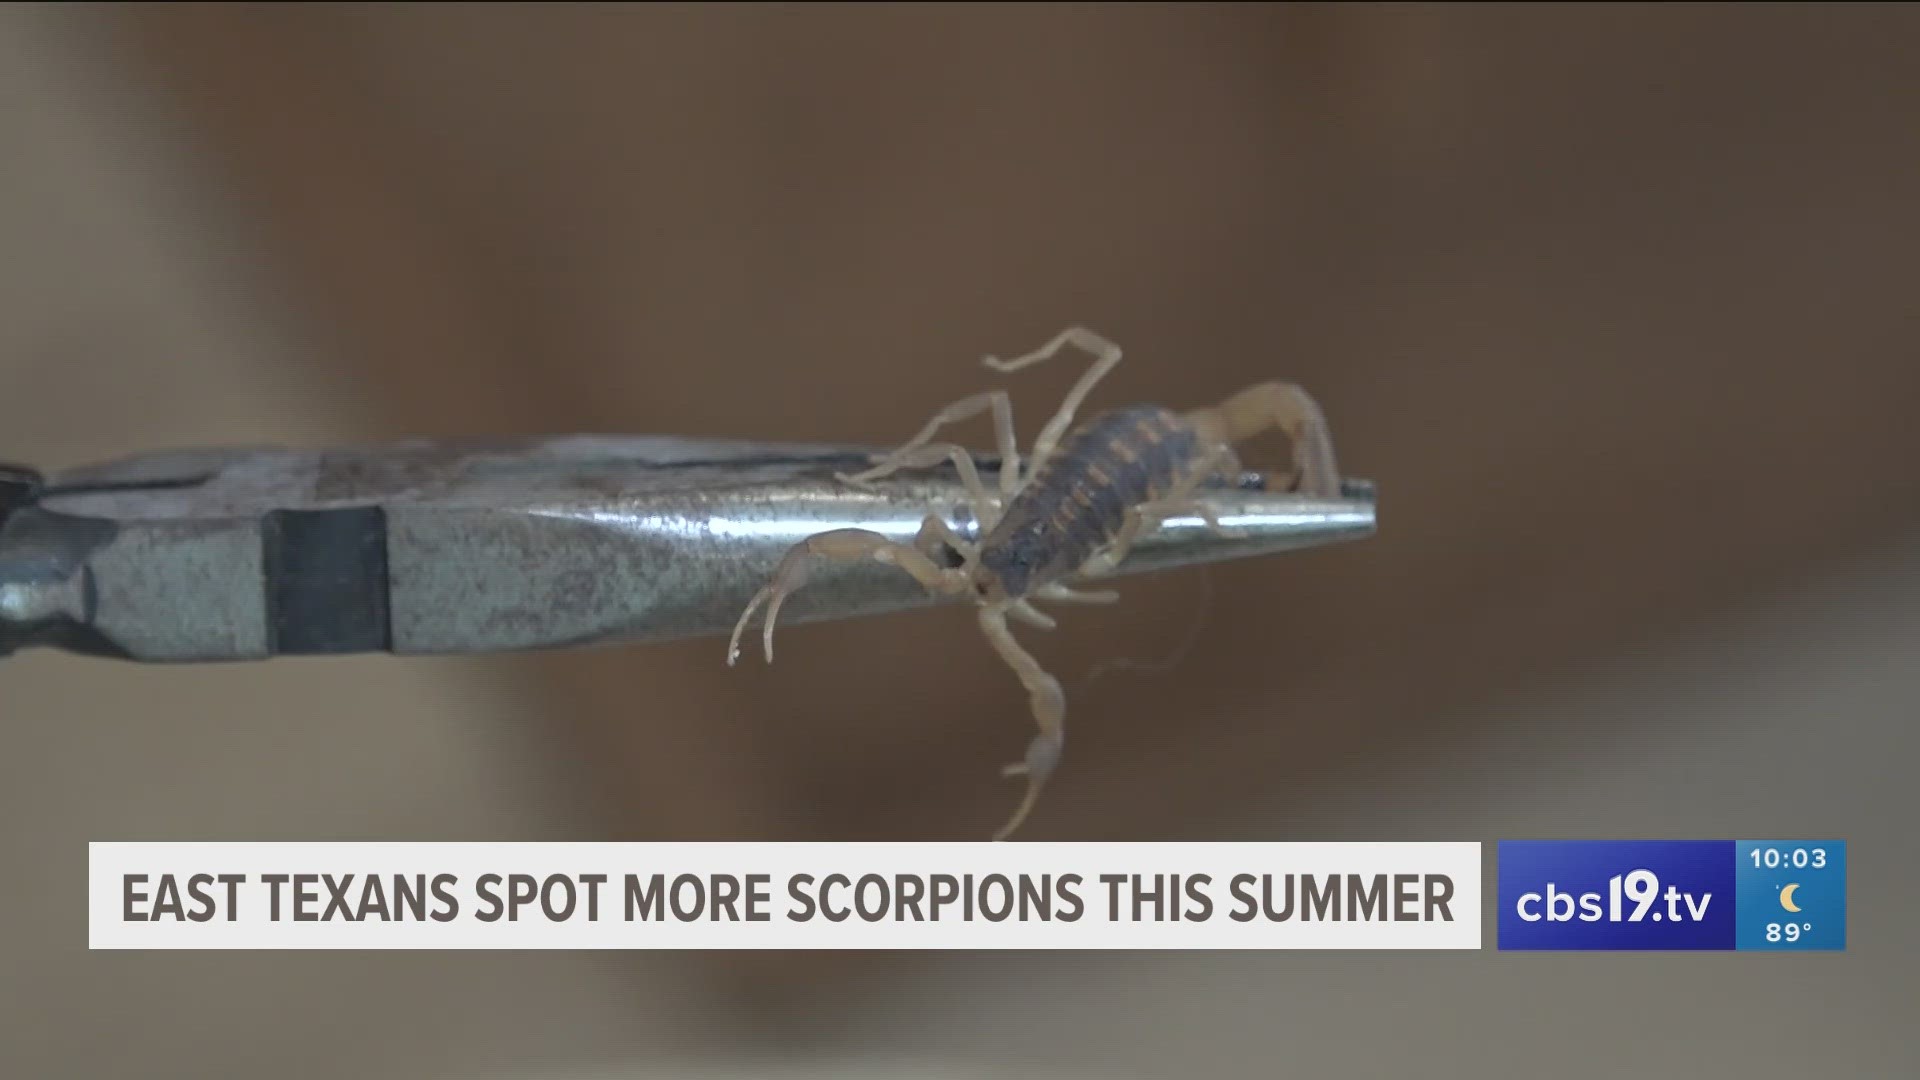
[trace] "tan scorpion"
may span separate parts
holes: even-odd
[[[938,412],[913,438],[862,473],[837,477],[848,484],[865,485],[894,472],[952,461],[966,487],[982,539],[972,544],[935,513],[927,515],[913,544],[898,543],[875,531],[848,528],[821,532],[795,544],[742,613],[728,645],[728,664],[737,662],[743,633],[755,611],[766,605],[763,642],[767,662],[772,663],[774,626],[782,604],[822,562],[871,560],[901,568],[935,595],[974,598],[981,631],[1025,687],[1038,729],[1022,761],[1005,766],[1004,776],[1026,776],[1025,796],[993,840],[1006,840],[1025,822],[1062,755],[1066,701],[1061,686],[1013,637],[1008,618],[1050,630],[1056,623],[1033,602],[1109,603],[1118,599],[1111,591],[1082,591],[1066,584],[1100,577],[1120,565],[1136,538],[1171,517],[1194,516],[1221,535],[1235,535],[1194,492],[1211,479],[1233,477],[1241,468],[1234,444],[1278,428],[1292,443],[1293,489],[1313,496],[1339,497],[1341,484],[1326,423],[1316,402],[1297,385],[1274,381],[1243,389],[1215,407],[1179,412],[1156,406],[1133,406],[1104,412],[1073,428],[1075,415],[1094,386],[1120,362],[1123,350],[1097,332],[1078,327],[1063,331],[1037,350],[1012,359],[984,358],[987,368],[1012,373],[1053,357],[1071,344],[1095,359],[1038,436],[1023,470],[1007,391],[991,390],[956,401]],[[1000,457],[997,493],[986,490],[968,450],[932,439],[941,428],[985,413],[992,414]],[[949,566],[948,551],[959,554],[960,566]]]

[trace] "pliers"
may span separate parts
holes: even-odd
[[[834,479],[875,459],[873,448],[647,436],[576,435],[515,442],[411,442],[341,449],[236,448],[165,451],[43,476],[30,469],[0,465],[0,657],[32,645],[141,662],[229,661],[350,653],[464,654],[724,635],[791,545],[825,529],[865,528],[909,543],[929,512],[942,514],[962,537],[977,538],[965,491],[951,465],[897,475],[863,488]],[[1204,493],[1235,536],[1221,536],[1199,519],[1171,519],[1139,542],[1115,572],[1128,574],[1279,552],[1362,537],[1375,531],[1375,491],[1369,482],[1348,480],[1339,499],[1323,499],[1270,490],[1266,472],[1251,470]],[[787,608],[783,621],[806,622],[902,610],[935,603],[907,574],[876,564],[828,569]],[[981,472],[996,466],[993,455],[976,455]]]

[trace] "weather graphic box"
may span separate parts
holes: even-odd
[[[1843,950],[1846,945],[1846,844],[1838,840],[1669,840],[1565,841],[1527,840],[1498,843],[1498,948],[1502,950],[1715,950],[1790,951]]]

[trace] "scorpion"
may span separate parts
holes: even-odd
[[[1094,330],[1073,326],[1036,350],[1010,359],[985,356],[984,366],[1003,374],[1029,368],[1072,346],[1094,358],[1037,437],[1023,469],[1007,390],[991,390],[961,399],[938,411],[912,439],[857,474],[836,473],[838,481],[864,487],[893,472],[951,462],[961,478],[978,525],[979,542],[966,540],[938,514],[928,514],[910,545],[870,530],[847,528],[819,532],[795,544],[741,614],[728,644],[727,663],[737,663],[743,634],[755,612],[764,606],[763,655],[772,663],[774,627],[782,604],[823,563],[870,560],[899,568],[936,596],[973,599],[981,632],[1025,688],[1037,730],[1022,760],[1003,767],[1003,777],[1026,777],[1024,797],[992,840],[1006,841],[1028,819],[1064,748],[1066,699],[1060,684],[1012,635],[1009,618],[1046,630],[1057,625],[1034,601],[1088,604],[1113,603],[1118,593],[1073,587],[1115,570],[1139,536],[1172,517],[1198,517],[1216,535],[1236,536],[1195,493],[1202,485],[1239,473],[1236,443],[1278,429],[1292,444],[1291,491],[1337,498],[1341,484],[1326,423],[1317,402],[1295,383],[1266,382],[1241,390],[1214,407],[1182,412],[1141,404],[1100,413],[1076,427],[1073,420],[1091,391],[1122,359],[1122,349]],[[991,414],[1000,456],[996,492],[986,489],[971,453],[954,443],[934,441],[942,428],[983,414]]]

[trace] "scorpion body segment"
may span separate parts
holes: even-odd
[[[1096,553],[1110,546],[1121,533],[1129,509],[1160,501],[1192,481],[1195,470],[1206,466],[1198,433],[1175,412],[1155,406],[1136,406],[1103,413],[1075,429],[1019,490],[981,542],[977,567],[988,596],[1019,599],[1079,572]]]
[[[801,587],[820,562],[873,560],[900,568],[935,594],[974,598],[982,633],[1024,686],[1038,730],[1023,759],[1003,771],[1027,778],[1025,797],[994,839],[1005,839],[1025,820],[1060,757],[1064,742],[1065,696],[1059,684],[1012,636],[1009,617],[1047,629],[1054,623],[1033,601],[1096,603],[1117,599],[1111,592],[1078,592],[1067,581],[1099,577],[1117,567],[1141,532],[1176,514],[1199,516],[1215,532],[1228,533],[1210,508],[1191,496],[1207,478],[1238,466],[1233,444],[1272,429],[1283,431],[1292,443],[1296,490],[1336,498],[1341,488],[1327,429],[1316,402],[1296,385],[1271,381],[1242,390],[1215,407],[1180,413],[1156,406],[1136,406],[1105,412],[1076,427],[1073,418],[1091,388],[1119,362],[1121,349],[1090,329],[1065,330],[1040,349],[1010,360],[986,359],[987,366],[1004,374],[1046,360],[1071,344],[1096,357],[1037,438],[1023,470],[1007,394],[996,390],[962,399],[937,413],[913,439],[845,482],[861,485],[899,470],[951,462],[960,473],[981,529],[978,543],[963,538],[939,515],[928,514],[913,544],[900,544],[875,531],[838,528],[796,543],[741,615],[729,644],[728,663],[737,661],[742,634],[755,612],[765,605],[764,652],[771,663],[774,624],[784,597]],[[932,440],[941,427],[985,412],[993,416],[1001,463],[997,489],[989,492],[966,449]]]

